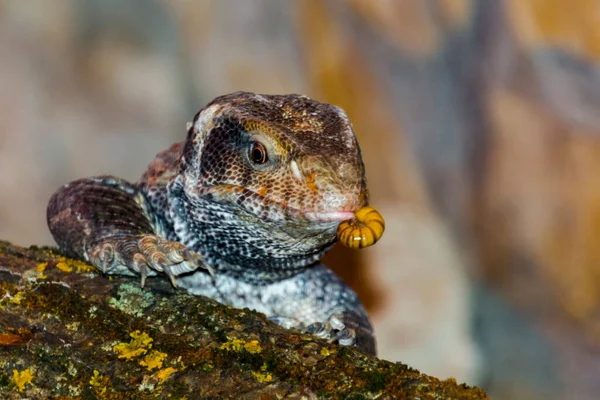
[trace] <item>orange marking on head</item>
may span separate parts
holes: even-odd
[[[316,174],[314,173],[312,173],[307,176],[305,181],[307,186],[313,193],[317,194],[318,192],[318,190],[316,184],[314,183],[316,179]]]
[[[267,188],[266,186],[262,186],[258,191],[258,194],[263,197],[265,197],[267,192]]]

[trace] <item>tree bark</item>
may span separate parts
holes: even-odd
[[[266,319],[264,315],[245,309],[233,309],[201,296],[193,296],[171,287],[164,278],[149,279],[145,289],[141,289],[137,280],[124,277],[105,277],[83,262],[66,258],[53,248],[22,248],[0,240],[0,397],[9,399],[61,397],[94,398],[189,398],[441,398],[479,399],[488,397],[482,390],[458,384],[453,380],[440,381],[399,363],[393,363],[368,356],[355,349],[331,344],[311,336],[277,326]]]

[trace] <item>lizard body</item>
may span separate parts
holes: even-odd
[[[359,147],[346,114],[340,108],[297,95],[260,95],[243,91],[216,98],[196,115],[188,130],[187,139],[158,154],[140,180],[133,184],[111,176],[81,179],[63,186],[50,198],[47,215],[49,228],[59,246],[71,255],[84,259],[108,274],[141,275],[143,284],[147,276],[165,273],[175,285],[235,307],[247,307],[264,313],[272,320],[284,326],[298,328],[343,344],[355,344],[364,351],[375,355],[375,339],[368,317],[356,294],[318,260],[335,244],[337,226],[367,204],[365,173]]]

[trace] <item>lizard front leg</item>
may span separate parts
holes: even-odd
[[[141,283],[143,287],[146,277],[163,271],[175,285],[175,276],[196,269],[199,265],[199,256],[178,242],[170,242],[158,235],[151,222],[150,211],[143,195],[136,187],[121,179],[109,176],[101,176],[74,181],[60,188],[50,199],[47,210],[47,220],[50,231],[61,249],[73,256],[84,259],[105,273],[128,275],[141,275]]]
[[[213,285],[207,285],[208,278],[203,274],[189,274],[177,278],[179,286],[194,294],[210,297],[222,303],[239,308],[249,308],[264,313],[272,321],[286,328],[294,328],[343,345],[354,345],[366,353],[376,355],[376,344],[373,330],[365,310],[356,293],[332,271],[322,264],[318,264],[290,278],[263,285],[250,283],[222,274],[217,275]]]
[[[288,289],[284,291],[284,296],[270,300],[280,302],[278,307],[274,310],[277,314],[270,317],[274,322],[292,307],[297,304],[297,308],[291,316],[297,318],[299,323],[294,327],[303,331],[328,340],[344,345],[355,346],[364,352],[376,356],[376,342],[373,329],[364,308],[355,292],[332,271],[321,263],[305,272],[288,279],[286,286],[296,289]]]

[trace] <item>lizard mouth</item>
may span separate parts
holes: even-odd
[[[287,202],[260,194],[252,190],[236,185],[227,184],[201,188],[201,190],[212,195],[214,200],[231,202],[236,204],[250,214],[261,219],[270,220],[279,220],[283,218],[290,220],[323,223],[341,222],[355,218],[355,212],[343,210],[324,211],[304,210],[289,206]],[[279,215],[279,218],[272,218],[272,214]]]
[[[334,222],[338,221],[339,222],[355,218],[355,213],[347,211],[322,212],[305,211],[300,211],[303,212],[306,218],[312,221],[319,222]]]

